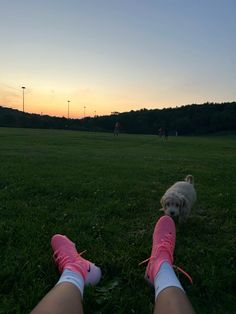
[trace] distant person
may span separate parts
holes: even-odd
[[[118,121],[115,123],[114,132],[114,136],[118,136],[120,132],[120,124]]]
[[[97,284],[100,280],[101,276],[101,270],[95,264],[84,258],[78,253],[74,243],[64,235],[57,234],[52,237],[51,242],[52,249],[54,253],[53,257],[58,268],[61,274],[59,281],[57,283],[38,304],[30,314],[83,314],[83,307],[82,303],[84,287]],[[176,238],[176,233],[175,224],[172,218],[168,216],[162,216],[157,222],[154,230],[151,256],[142,263],[148,262],[145,275],[146,280],[155,288],[155,303],[154,314],[193,314],[195,313],[186,295],[182,286],[173,269],[173,257]],[[143,292],[138,291],[134,291],[139,298]],[[185,273],[190,280],[192,279]]]
[[[175,136],[178,136],[178,131],[176,130],[175,132]]]
[[[161,128],[159,128],[158,133],[160,138],[162,138],[164,133],[164,130]]]
[[[167,128],[166,128],[164,132],[165,138],[165,140],[168,140],[169,132]]]

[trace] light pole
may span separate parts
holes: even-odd
[[[85,112],[86,106],[84,106],[84,119],[85,117]]]
[[[22,86],[23,94],[23,113],[24,111],[24,90],[27,88],[24,86]]]
[[[66,101],[68,102],[68,120],[69,118],[69,108],[70,100]]]

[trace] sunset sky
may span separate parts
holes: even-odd
[[[86,107],[86,116],[109,114],[114,111],[120,112],[145,108],[154,108],[173,107],[186,104],[209,102],[236,101],[236,0],[80,0],[0,0],[0,56],[1,60],[0,75],[0,105],[22,110],[22,86],[25,86],[25,111],[61,116],[67,116],[67,100],[70,100],[70,117],[83,117],[85,105]]]

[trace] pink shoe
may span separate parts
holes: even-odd
[[[146,280],[152,284],[154,284],[154,280],[163,262],[168,262],[171,266],[176,268],[186,275],[192,284],[192,279],[187,273],[177,266],[173,265],[173,255],[175,246],[176,236],[176,231],[175,224],[172,218],[166,215],[161,217],[156,224],[153,235],[153,241],[151,255],[148,259],[139,264],[142,264],[148,261],[148,264],[146,269],[145,276]]]
[[[167,216],[162,216],[156,224],[153,235],[153,242],[151,256],[148,260],[149,262],[146,269],[145,278],[152,284],[154,283],[154,279],[156,275],[159,270],[162,263],[166,261],[171,265],[173,264],[173,256],[175,244],[176,236],[175,226],[174,222],[171,217]]]
[[[101,277],[101,269],[91,262],[81,257],[82,252],[79,254],[76,249],[75,244],[71,241],[64,235],[57,234],[52,237],[51,241],[51,245],[54,252],[53,257],[56,264],[60,272],[63,272],[64,268],[70,270],[74,272],[79,272],[82,276],[84,278],[85,284],[89,284],[94,285],[98,283]]]

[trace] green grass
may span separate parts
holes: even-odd
[[[1,259],[0,280],[0,313],[28,313],[58,279],[58,273],[53,263],[50,245],[50,237],[56,233],[66,234],[76,243],[79,250],[87,250],[86,257],[102,267],[103,277],[99,285],[94,288],[86,288],[84,298],[85,313],[153,313],[154,292],[143,279],[145,267],[137,264],[150,255],[153,227],[161,214],[159,200],[166,189],[176,181],[182,179],[189,173],[194,175],[198,198],[188,222],[184,225],[177,225],[177,240],[175,254],[175,264],[183,268],[191,274],[194,282],[193,286],[180,274],[180,279],[197,313],[236,313],[235,286],[235,249],[236,245],[235,228],[236,217],[235,212],[236,136],[220,137],[186,137],[170,138],[168,142],[161,141],[157,136],[125,135],[114,138],[112,134],[48,130],[13,129],[1,128],[0,133],[0,250]]]

